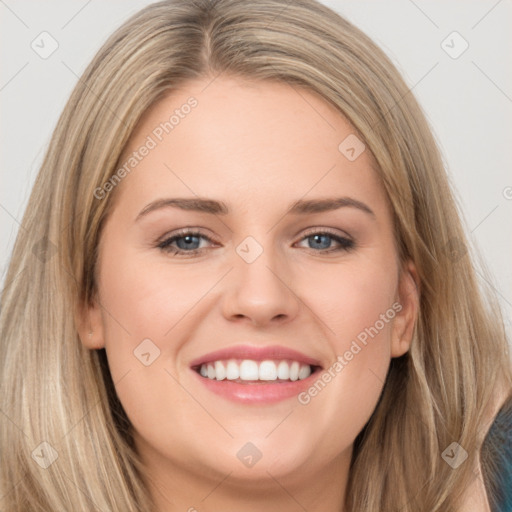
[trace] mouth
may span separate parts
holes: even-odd
[[[209,390],[230,400],[245,403],[269,403],[296,396],[304,389],[309,386],[323,368],[319,361],[294,350],[278,346],[266,347],[239,346],[221,350],[206,355],[193,361],[190,366],[204,386]]]
[[[273,360],[269,359],[261,361],[249,359],[230,359],[226,360],[217,360],[192,367],[201,377],[212,380],[221,381],[225,380],[241,384],[263,384],[291,382],[307,379],[311,375],[321,370],[321,366],[307,364],[294,360]]]

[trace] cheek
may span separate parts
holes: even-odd
[[[376,405],[384,384],[390,360],[392,328],[398,305],[395,301],[396,277],[388,265],[367,262],[342,265],[315,277],[315,288],[311,287],[312,293],[308,294],[309,305],[323,321],[325,335],[330,344],[332,364],[306,392],[299,400],[316,418],[340,445],[356,436],[370,417]]]
[[[149,264],[147,254],[126,251],[122,254],[116,254],[114,249],[104,262],[100,278],[102,302],[105,310],[104,321],[111,331],[106,337],[106,341],[118,344],[124,340],[135,348],[143,339],[150,338],[164,351],[175,351],[180,345],[168,343],[169,337],[176,337],[176,333],[182,331],[183,319],[209,290],[215,282],[214,278],[208,270],[198,272],[182,269],[176,264],[174,271],[170,272],[168,263],[164,256],[152,259]]]
[[[310,307],[321,319],[325,334],[336,354],[341,354],[350,348],[351,341],[358,339],[363,342],[367,339],[389,339],[395,311],[392,307],[396,299],[397,276],[393,267],[377,258],[373,261],[354,258],[314,273],[308,272],[302,279],[300,287],[304,298]]]
[[[205,416],[204,411],[190,396],[180,382],[180,376],[176,365],[181,347],[192,335],[197,320],[195,313],[203,303],[198,304],[218,278],[207,268],[203,271],[195,273],[178,269],[170,273],[165,257],[149,263],[142,256],[128,250],[121,252],[113,249],[103,261],[99,278],[106,349],[111,374],[120,400],[130,420],[137,431],[143,432],[148,439],[155,439],[157,444],[164,438],[169,445],[180,444],[179,432],[187,432],[187,425],[198,425]],[[206,417],[204,428],[214,429],[217,435],[223,435],[222,429],[215,424],[211,425]],[[171,411],[180,411],[179,420],[174,417]]]

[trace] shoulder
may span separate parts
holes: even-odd
[[[512,390],[501,388],[500,392],[496,393],[495,398],[488,407],[488,412],[479,431],[480,437],[479,443],[481,448],[475,460],[474,478],[463,496],[460,512],[512,512]]]
[[[492,512],[507,512],[512,511],[512,395],[509,395],[499,410],[492,423],[482,444],[480,457],[483,478],[487,492],[488,501]]]

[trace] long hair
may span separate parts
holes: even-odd
[[[130,425],[117,398],[103,351],[86,350],[80,341],[77,326],[78,310],[94,299],[98,240],[116,194],[114,190],[101,200],[93,193],[114,175],[123,150],[142,115],[161,98],[188,81],[223,74],[257,80],[280,81],[318,94],[346,117],[375,159],[382,183],[393,209],[396,242],[401,262],[414,261],[420,282],[420,311],[409,353],[392,361],[378,405],[354,444],[345,508],[347,512],[401,511],[456,512],[462,495],[474,477],[473,471],[483,436],[481,429],[497,389],[512,386],[510,357],[503,322],[493,296],[480,287],[459,211],[438,148],[420,107],[390,60],[367,36],[335,12],[313,0],[258,0],[247,2],[232,0],[175,0],[152,4],[130,18],[106,41],[78,81],[59,120],[32,191],[14,247],[1,300],[0,327],[1,388],[0,469],[2,509],[11,512],[61,510],[148,511],[153,506],[141,476],[141,464],[133,445]],[[443,451],[456,441],[468,454],[468,460],[456,468],[446,462]]]

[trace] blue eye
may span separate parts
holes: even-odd
[[[303,240],[313,240],[313,242],[309,244],[308,248],[313,249],[324,249],[320,252],[331,252],[343,250],[348,251],[354,247],[354,242],[347,238],[343,237],[327,232],[318,232],[307,236]],[[334,240],[340,246],[332,248],[332,240]]]
[[[212,239],[198,232],[185,230],[160,242],[157,247],[166,252],[176,255],[194,255],[203,251],[204,247],[200,247],[201,243],[201,239],[214,243]],[[319,253],[328,253],[344,251],[348,252],[355,247],[355,243],[349,239],[327,231],[316,231],[300,239],[309,241],[307,248]],[[333,240],[338,246],[332,247]]]
[[[193,254],[199,251],[200,249],[198,245],[201,239],[205,239],[211,242],[211,239],[197,232],[183,232],[183,233],[170,237],[161,242],[158,246],[161,249],[174,254],[184,253],[184,252]],[[172,246],[172,244],[176,242],[177,247]]]

